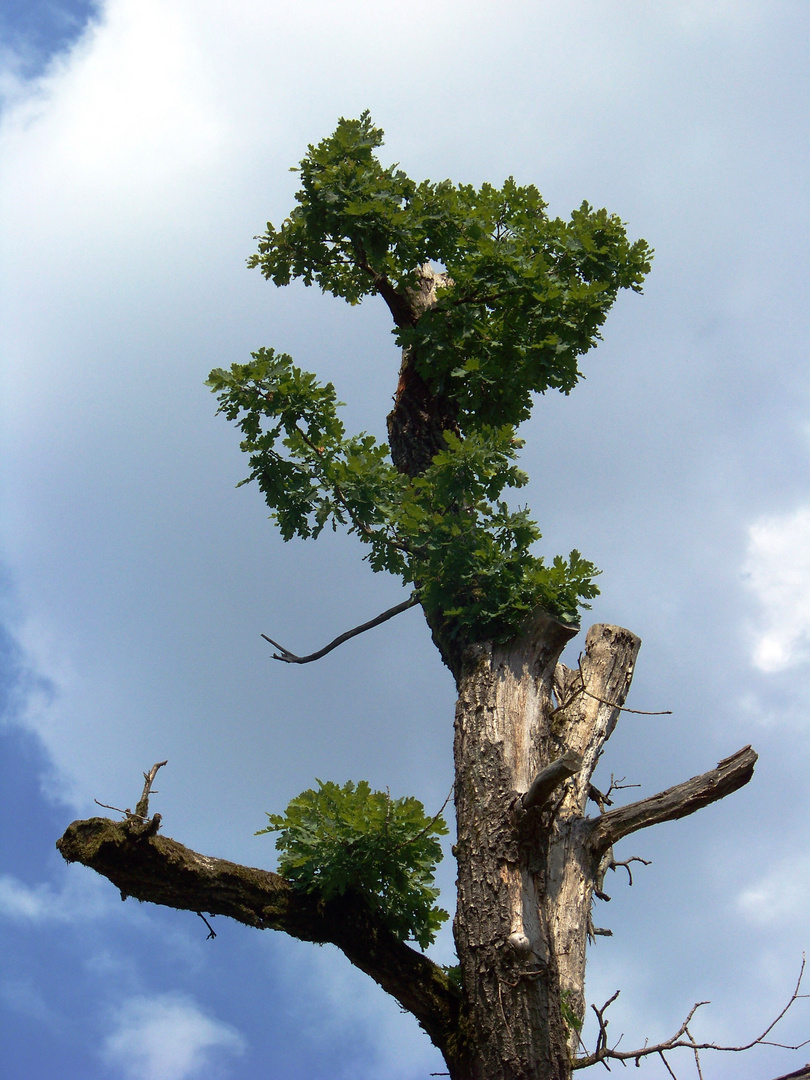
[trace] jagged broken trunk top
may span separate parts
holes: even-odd
[[[460,676],[455,725],[458,899],[454,930],[463,979],[468,1026],[464,1075],[477,1080],[560,1080],[571,1075],[577,1033],[569,1019],[583,1016],[585,958],[592,895],[605,845],[594,845],[584,814],[592,772],[627,694],[640,642],[632,633],[613,626],[595,626],[589,631],[579,669],[571,671],[559,663],[560,652],[575,631],[538,612],[523,635],[506,646],[475,645],[466,651]],[[560,758],[576,763],[553,779],[534,806],[525,797],[537,776]]]

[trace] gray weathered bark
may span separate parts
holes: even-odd
[[[572,631],[539,613],[519,641],[501,647],[475,646],[464,655],[456,715],[456,777],[458,901],[454,930],[464,981],[465,1003],[474,1045],[468,1075],[475,1080],[562,1080],[571,1076],[577,1042],[576,1027],[565,1020],[584,1017],[585,961],[594,889],[612,855],[612,843],[638,828],[689,814],[748,782],[756,756],[749,747],[721,763],[717,769],[653,797],[592,819],[585,816],[592,774],[627,696],[640,641],[625,629],[601,625],[590,628],[578,670],[572,672],[557,660]]]

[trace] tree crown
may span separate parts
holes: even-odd
[[[621,219],[583,203],[568,222],[550,218],[536,188],[507,179],[502,188],[413,181],[395,165],[383,167],[375,153],[384,135],[365,112],[358,121],[341,119],[333,135],[309,149],[300,166],[301,185],[294,210],[278,230],[269,224],[250,263],[278,286],[297,278],[356,304],[365,296],[380,294],[391,309],[406,368],[414,370],[431,403],[445,402],[441,437],[423,466],[411,476],[396,465],[387,448],[365,433],[348,437],[338,416],[335,388],[298,369],[288,355],[261,348],[249,363],[212,371],[208,381],[227,417],[239,423],[252,470],[244,482],[256,480],[285,538],[317,536],[326,524],[346,526],[368,545],[371,568],[389,571],[415,586],[445,659],[453,666],[464,644],[485,638],[503,641],[517,632],[528,611],[539,605],[566,622],[577,622],[579,608],[597,593],[596,568],[576,551],[547,563],[531,551],[541,534],[525,509],[509,510],[502,493],[527,481],[514,462],[521,443],[514,428],[530,414],[534,394],[556,389],[567,394],[579,380],[578,357],[592,347],[620,288],[640,290],[652,254],[644,241],[629,242]]]
[[[406,296],[415,285],[417,270],[425,263],[439,264],[447,273],[436,304],[417,319],[395,310],[397,343],[414,349],[420,373],[436,393],[445,393],[457,404],[461,429],[521,423],[531,414],[531,394],[556,389],[568,394],[581,376],[576,359],[598,342],[599,331],[621,288],[639,291],[650,266],[651,251],[644,240],[629,243],[622,220],[584,202],[568,221],[546,215],[546,205],[535,186],[518,186],[511,176],[500,189],[485,183],[480,189],[447,181],[416,183],[396,166],[383,167],[373,151],[383,143],[383,133],[364,112],[358,121],[341,119],[334,134],[309,150],[300,165],[301,184],[296,207],[278,231],[269,223],[250,262],[278,286],[298,277],[352,303],[377,292]]]

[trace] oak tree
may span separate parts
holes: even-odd
[[[500,187],[414,181],[376,156],[383,135],[366,112],[308,150],[300,165],[297,204],[279,229],[269,224],[250,263],[278,287],[298,279],[354,304],[375,296],[387,305],[402,358],[385,444],[366,433],[346,433],[335,391],[273,348],[261,348],[245,363],[210,373],[221,413],[238,425],[250,472],[285,539],[317,537],[324,528],[346,528],[363,546],[372,570],[396,575],[410,590],[408,600],[309,657],[298,657],[273,641],[278,660],[303,663],[411,605],[420,604],[437,649],[456,683],[455,778],[457,897],[453,929],[459,966],[445,969],[412,945],[427,947],[446,916],[432,880],[446,823],[413,799],[393,799],[364,783],[320,782],[267,821],[281,855],[276,873],[198,855],[159,833],[160,816],[149,816],[150,771],[140,803],[120,821],[97,818],[72,824],[58,844],[64,856],[98,869],[127,896],[201,913],[219,914],[315,942],[331,942],[413,1015],[443,1055],[453,1080],[564,1080],[578,1067],[662,1051],[658,1046],[623,1053],[608,1044],[603,1009],[596,1048],[588,1053],[580,1043],[592,898],[600,893],[618,841],[641,828],[685,816],[739,788],[750,780],[757,755],[746,746],[705,773],[654,796],[619,807],[592,786],[592,773],[625,705],[640,641],[618,626],[591,626],[575,669],[559,662],[563,648],[578,632],[581,611],[597,593],[595,566],[576,551],[548,558],[539,553],[540,532],[526,509],[509,507],[504,493],[527,483],[516,461],[522,444],[517,432],[543,393],[572,391],[581,377],[580,360],[593,346],[620,290],[640,291],[652,254],[644,240],[629,241],[621,219],[584,203],[565,220],[549,216],[538,190],[509,179]],[[694,1046],[687,1025],[663,1047]]]

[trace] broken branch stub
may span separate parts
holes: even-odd
[[[534,780],[528,790],[522,797],[522,804],[525,810],[532,807],[541,808],[547,804],[557,787],[582,768],[583,760],[582,756],[574,751],[569,750],[562,755],[540,772]]]
[[[168,764],[168,760],[164,760],[153,765],[149,772],[143,774],[145,783],[141,797],[136,806],[135,815],[143,819],[148,818],[149,813],[149,809],[148,805],[153,783],[160,768]]]

